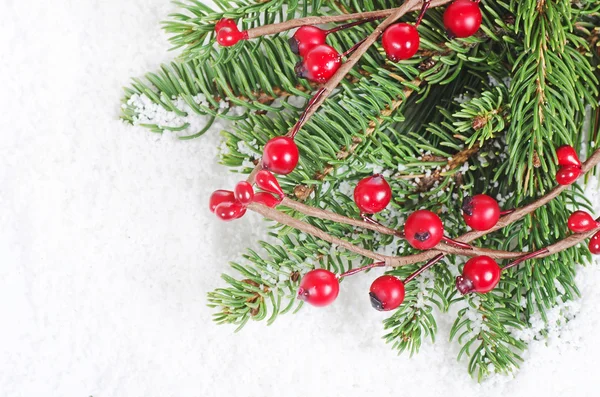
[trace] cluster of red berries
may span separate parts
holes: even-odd
[[[568,220],[568,228],[575,233],[583,233],[592,231],[600,227],[600,222],[596,221],[590,214],[584,211],[574,211],[570,216]],[[588,245],[589,250],[593,254],[600,254],[600,231],[594,234],[591,238]]]
[[[239,30],[235,21],[228,18],[224,18],[216,23],[215,27],[216,39],[219,45],[227,47],[232,46],[236,44],[241,40],[248,40],[248,32]]]
[[[342,55],[335,49],[326,43],[326,37],[334,30],[323,30],[315,26],[308,25],[300,27],[288,41],[291,51],[302,58],[295,66],[296,76],[316,82],[323,83],[330,79],[337,71],[342,63]]]
[[[271,172],[267,170],[260,170],[255,177],[255,185],[264,191],[255,193],[253,187],[249,182],[242,181],[237,184],[234,191],[224,190],[217,190],[212,193],[209,200],[209,208],[211,212],[216,214],[219,219],[226,221],[241,218],[246,212],[247,206],[251,203],[257,203],[265,205],[272,208],[276,206],[283,200],[284,194],[277,180]]]
[[[559,169],[556,174],[556,180],[561,185],[569,185],[578,179],[582,172],[582,164],[575,150],[572,146],[565,145],[557,148],[556,153],[558,161]]]

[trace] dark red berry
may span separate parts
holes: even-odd
[[[229,202],[225,202],[218,205],[215,209],[215,213],[221,220],[228,221],[242,217],[246,211],[246,207],[238,201],[232,202],[234,203]]]
[[[327,32],[315,26],[307,25],[299,28],[288,42],[293,53],[303,57],[313,48],[317,45],[326,44],[326,40]]]
[[[225,18],[220,19],[215,25],[215,32],[217,32],[218,33],[221,29],[225,27],[237,30],[237,25],[236,23],[233,19]]]
[[[266,170],[261,170],[256,174],[255,178],[255,182],[257,186],[261,189],[266,191],[272,193],[279,195],[283,200],[284,194],[276,178],[270,171]]]
[[[246,206],[253,201],[254,192],[251,184],[245,181],[241,181],[236,185],[235,190],[235,197],[242,205]]]
[[[568,228],[575,233],[581,233],[593,230],[599,226],[599,223],[595,221],[593,217],[588,213],[584,211],[575,211],[569,216],[568,221]]]
[[[216,208],[219,204],[227,202],[228,203],[234,203],[236,200],[234,192],[226,190],[215,190],[211,195],[209,201],[209,208],[212,213],[214,213]]]
[[[464,295],[471,292],[486,293],[494,289],[500,280],[501,270],[495,260],[488,256],[476,256],[467,261],[463,269],[462,276],[458,276],[456,280],[456,286],[460,293]]]
[[[499,219],[500,215],[500,208],[496,200],[489,196],[484,194],[480,194],[472,197],[465,197],[462,207],[464,222],[474,230],[483,231],[488,230],[495,226]]]
[[[261,204],[266,206],[272,208],[276,207],[281,201],[281,199],[279,199],[271,194],[266,192],[257,192],[259,193],[255,193],[253,198],[253,202]]]
[[[395,62],[401,60],[405,60],[411,58],[419,50],[420,38],[416,27],[413,25],[405,23],[398,23],[390,26],[386,29],[382,37],[382,44],[388,59]]]
[[[295,69],[296,73],[298,76],[315,82],[324,83],[330,79],[337,71],[341,65],[342,61],[339,53],[332,47],[325,44],[316,46],[307,52],[303,60],[297,63]]]
[[[420,250],[424,250],[432,248],[442,240],[444,233],[443,223],[442,222],[438,215],[428,210],[418,210],[411,214],[407,219],[404,226],[404,232],[407,242],[413,247]]]
[[[354,190],[354,200],[361,213],[370,214],[377,213],[385,209],[390,202],[392,197],[392,192],[390,186],[382,175],[377,174],[363,179],[357,184]]]
[[[581,167],[581,162],[574,148],[568,145],[564,145],[556,149],[556,153],[558,161],[558,165],[562,167],[566,166],[570,166]]]
[[[244,40],[248,39],[248,35],[247,31],[240,32],[237,28],[227,27],[222,27],[217,33],[216,39],[219,45],[227,47],[237,44],[240,40]]]
[[[331,304],[337,297],[339,293],[339,284],[338,279],[334,273],[324,269],[314,269],[316,270],[309,271],[301,280],[297,295],[298,298],[314,306],[321,307]]]
[[[446,8],[443,19],[444,25],[455,37],[464,38],[471,36],[479,29],[482,21],[482,16],[478,1],[464,0],[456,0]]]
[[[387,311],[395,309],[401,305],[405,296],[405,287],[403,282],[399,279],[390,275],[384,275],[374,280],[371,286],[369,294],[372,306],[377,310],[382,311]]]
[[[591,238],[589,242],[588,247],[591,253],[594,254],[600,254],[600,232],[596,232]]]
[[[263,167],[275,173],[285,175],[291,173],[295,168],[299,160],[299,150],[293,138],[283,136],[279,136],[268,141],[264,148],[262,160]]]
[[[576,181],[580,176],[582,171],[580,167],[572,166],[564,166],[559,169],[556,174],[556,178],[557,182],[561,185],[569,185]]]

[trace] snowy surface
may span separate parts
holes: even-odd
[[[216,163],[219,125],[202,138],[186,143],[124,125],[117,119],[122,88],[131,76],[138,76],[170,59],[167,41],[158,24],[175,7],[164,0],[0,1],[0,104],[4,126],[0,146],[0,396],[158,397],[173,396],[239,396],[262,397],[395,395],[410,396],[598,396],[599,337],[600,269],[595,265],[579,271],[582,299],[574,305],[578,316],[547,342],[533,343],[520,373],[514,378],[498,377],[479,385],[466,376],[465,362],[456,363],[457,346],[447,342],[451,317],[441,317],[437,344],[425,346],[417,357],[398,356],[382,341],[381,314],[373,311],[364,295],[372,277],[356,277],[346,281],[337,304],[321,311],[308,308],[297,315],[281,316],[271,328],[255,322],[236,335],[231,327],[215,325],[205,301],[206,292],[221,284],[219,275],[238,254],[264,232],[260,218],[247,216],[233,226],[217,222],[205,207],[210,190],[233,185],[236,178]],[[600,200],[595,197],[596,213],[600,213]]]

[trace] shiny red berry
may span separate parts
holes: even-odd
[[[242,217],[246,211],[246,207],[238,201],[232,202],[234,203],[229,202],[225,202],[218,205],[215,209],[215,213],[221,220],[228,221]]]
[[[226,190],[215,190],[211,195],[209,201],[209,208],[212,213],[214,213],[216,208],[219,204],[227,202],[228,203],[234,203],[236,200],[234,192]]]
[[[410,245],[415,248],[420,250],[424,250],[432,248],[440,242],[444,235],[444,229],[443,224],[438,215],[428,210],[419,210],[412,213],[407,219],[404,226],[404,230],[405,238]]]
[[[246,206],[253,201],[254,192],[251,184],[245,181],[241,181],[236,185],[235,190],[235,197],[242,205]]]
[[[596,255],[600,253],[600,232],[596,232],[591,238],[589,242],[588,247],[591,253]]]
[[[218,33],[221,29],[225,27],[237,30],[237,25],[236,23],[233,19],[225,18],[220,19],[215,25],[215,32],[217,32]]]
[[[340,54],[332,47],[325,44],[316,46],[307,52],[303,60],[297,63],[295,69],[297,76],[319,83],[324,83],[330,79],[338,70],[342,63]]]
[[[326,40],[327,32],[315,26],[307,25],[299,28],[288,42],[293,53],[303,57],[313,48],[318,45],[326,44]]]
[[[569,185],[576,181],[580,176],[582,171],[580,167],[572,166],[564,166],[559,169],[556,174],[556,178],[557,182],[561,185]]]
[[[500,280],[501,270],[495,260],[487,256],[476,256],[467,261],[463,269],[462,275],[457,277],[456,282],[457,288],[462,295],[472,292],[486,293],[494,289]]]
[[[413,25],[405,23],[398,23],[390,26],[386,29],[382,37],[382,44],[388,59],[395,62],[401,60],[405,60],[410,58],[415,55],[419,48],[420,38],[416,27]]]
[[[595,221],[593,217],[588,213],[584,211],[575,211],[569,216],[568,221],[568,228],[575,233],[581,233],[593,230],[599,226],[599,223]]]
[[[556,149],[556,153],[558,161],[558,165],[562,167],[566,166],[570,166],[581,167],[581,162],[574,148],[568,145],[564,145]]]
[[[405,287],[403,282],[399,279],[390,275],[384,275],[374,280],[371,286],[369,294],[372,307],[379,311],[387,311],[395,309],[401,305],[405,296]]]
[[[266,206],[272,208],[276,207],[281,201],[281,200],[270,193],[264,192],[257,192],[259,193],[255,193],[253,198],[253,202],[261,204]]]
[[[263,167],[277,174],[287,175],[294,170],[299,160],[299,150],[293,138],[283,136],[279,136],[268,141],[264,148],[262,160]]]
[[[260,170],[255,176],[255,182],[258,187],[263,190],[267,192],[272,193],[279,195],[283,200],[284,194],[276,178],[270,171],[266,170]]]
[[[444,25],[455,37],[464,38],[471,36],[479,29],[482,22],[482,15],[479,6],[479,1],[463,0],[456,0],[446,8],[443,18]]]
[[[324,269],[314,269],[316,270],[309,271],[301,280],[297,295],[298,298],[314,306],[321,307],[331,304],[337,297],[339,293],[339,284],[338,279],[334,273]]]
[[[480,194],[472,197],[465,197],[462,207],[464,222],[474,230],[483,231],[488,230],[497,224],[500,217],[500,208],[496,200],[489,196],[484,194]]]
[[[219,45],[227,47],[237,44],[240,40],[244,40],[248,39],[248,35],[247,31],[240,32],[237,28],[227,27],[222,27],[217,33],[216,39]]]
[[[385,209],[390,202],[392,197],[392,192],[390,186],[382,175],[377,174],[363,179],[357,184],[354,190],[354,200],[361,213],[370,214],[377,213]]]

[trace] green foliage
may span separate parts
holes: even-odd
[[[375,44],[296,137],[302,156],[297,170],[279,180],[285,191],[312,205],[354,217],[360,216],[351,198],[355,182],[374,171],[383,173],[391,182],[394,198],[390,208],[375,217],[390,227],[399,227],[408,213],[420,207],[441,212],[447,230],[457,235],[467,231],[457,204],[465,195],[484,193],[497,197],[505,209],[527,204],[554,185],[554,147],[567,142],[578,147],[585,137],[599,144],[598,75],[600,6],[597,1],[525,1],[482,1],[485,20],[480,33],[468,39],[447,41],[441,21],[442,10],[431,9],[420,27],[421,49],[415,58],[398,63],[387,62],[380,44]],[[246,28],[301,16],[373,10],[397,6],[397,2],[384,0],[290,1],[218,0],[213,10],[197,0],[179,2],[182,12],[171,16],[165,27],[175,47],[183,47],[183,57],[134,82],[125,91],[122,119],[157,132],[184,130],[196,116],[206,116],[209,122],[192,136],[202,135],[217,117],[233,122],[223,134],[224,140],[221,162],[236,172],[249,173],[269,138],[286,133],[297,119],[315,87],[296,77],[293,69],[297,59],[288,48],[285,34],[243,42],[229,49],[212,48],[214,22],[224,16],[235,18]],[[451,257],[407,286],[405,303],[384,322],[385,340],[399,352],[416,353],[425,340],[435,341],[437,330],[436,316],[456,306],[458,314],[450,336],[461,345],[460,358],[469,356],[468,371],[479,379],[493,373],[507,373],[518,367],[527,344],[513,335],[528,325],[533,315],[546,319],[546,310],[579,294],[574,281],[576,265],[590,259],[586,247],[575,247],[548,258],[528,262],[509,271],[492,295],[459,297],[453,284],[462,260]],[[302,274],[319,266],[339,273],[369,261],[291,228],[273,224],[268,241],[257,252],[249,250],[231,266],[231,275],[222,275],[225,285],[208,294],[209,305],[215,308],[215,321],[243,327],[250,319],[272,322],[280,315],[303,307],[294,295]],[[577,186],[521,220],[474,243],[490,248],[527,251],[549,245],[567,236],[563,226],[572,207],[587,208],[588,204]],[[415,252],[401,240],[298,214],[283,207],[286,212],[351,243],[391,255],[405,255]],[[140,98],[184,120],[175,126],[144,119],[133,99]],[[377,24],[369,23],[335,35],[330,41],[340,52],[372,32]],[[404,278],[420,264],[390,271]]]

